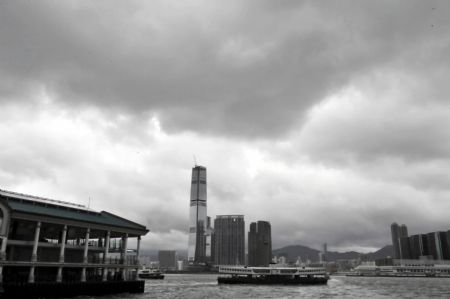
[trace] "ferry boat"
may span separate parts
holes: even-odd
[[[218,284],[286,284],[290,285],[295,284],[326,284],[329,278],[325,268],[307,267],[256,267],[234,266],[219,266],[219,271]]]
[[[159,269],[151,268],[145,268],[138,271],[138,277],[144,279],[164,279],[164,275]]]

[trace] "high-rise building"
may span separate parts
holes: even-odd
[[[439,232],[440,237],[441,241],[443,255],[443,259],[445,260],[449,260],[450,258],[450,231],[446,231],[448,232]]]
[[[326,262],[328,261],[327,252],[327,243],[325,243],[323,244],[323,248],[322,252],[323,252],[322,258],[322,262]]]
[[[265,221],[260,221],[256,222],[252,222],[250,225],[250,230],[248,234],[248,266],[269,266],[272,259],[272,253],[271,230],[271,226],[269,222]]]
[[[172,250],[161,250],[158,252],[159,266],[160,268],[165,269],[175,270],[177,267],[177,258],[176,251]]]
[[[428,237],[427,234],[420,234],[422,247],[422,256],[426,257],[427,256],[431,256],[430,250],[429,247]]]
[[[196,165],[192,170],[192,175],[190,199],[190,220],[188,246],[188,262],[191,264],[201,264],[207,262],[207,238],[206,233],[208,228],[207,225],[207,198],[206,169],[205,167]]]
[[[218,215],[214,222],[214,263],[217,265],[245,265],[245,223],[243,215]]]
[[[414,259],[419,259],[422,255],[423,257],[423,251],[422,238],[420,234],[416,234],[409,237],[411,253],[411,258]]]
[[[429,253],[435,260],[440,260],[444,259],[443,252],[444,254],[441,240],[441,236],[439,232],[431,232],[427,234]],[[445,237],[444,242],[446,242],[446,238]]]
[[[393,248],[394,258],[396,258],[396,259],[400,257],[400,252],[398,240],[398,234],[399,228],[398,224],[394,222],[391,226],[391,233]]]
[[[410,242],[410,238],[408,237],[402,237],[399,239],[400,249],[400,259],[411,259],[412,257]]]
[[[405,224],[403,224],[400,226],[396,223],[394,222],[391,226],[391,232],[392,242],[394,250],[394,258],[398,259],[402,257],[401,256],[400,238],[409,236],[408,235],[408,233],[407,228]]]
[[[401,238],[402,237],[406,237],[408,236],[408,232],[407,227],[405,224],[402,224],[399,229],[400,229],[399,237]]]

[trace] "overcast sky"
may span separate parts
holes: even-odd
[[[394,221],[407,224],[410,234],[449,229],[450,193],[450,1],[245,1],[239,0],[205,1],[12,1],[0,0],[0,188],[88,205],[90,196],[92,209],[108,211],[146,225],[151,231],[143,240],[143,247],[149,249],[187,249],[187,240],[191,168],[194,164],[193,156],[208,170],[208,214],[213,218],[221,214],[244,214],[247,225],[252,221],[267,220],[272,224],[273,248],[300,243],[317,248],[326,241],[331,249],[370,251],[390,243],[390,224]]]

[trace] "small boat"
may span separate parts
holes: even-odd
[[[326,284],[329,278],[328,274],[324,268],[308,267],[255,267],[233,266],[219,266],[219,274],[225,274],[228,276],[218,276],[218,284],[284,284],[288,285],[309,284]]]
[[[164,274],[162,274],[160,270],[155,268],[145,268],[138,271],[138,276],[139,278],[148,279],[164,279]]]

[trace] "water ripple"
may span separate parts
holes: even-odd
[[[332,277],[327,285],[315,286],[266,286],[244,285],[217,285],[217,275],[167,274],[164,280],[147,280],[144,294],[122,294],[95,298],[106,298],[145,299],[149,298],[166,299],[181,298],[185,299],[212,298],[254,299],[277,298],[289,299],[294,298],[372,298],[380,299],[391,298],[450,298],[450,279],[442,278],[405,278],[361,277]],[[95,297],[78,297],[86,299]]]

